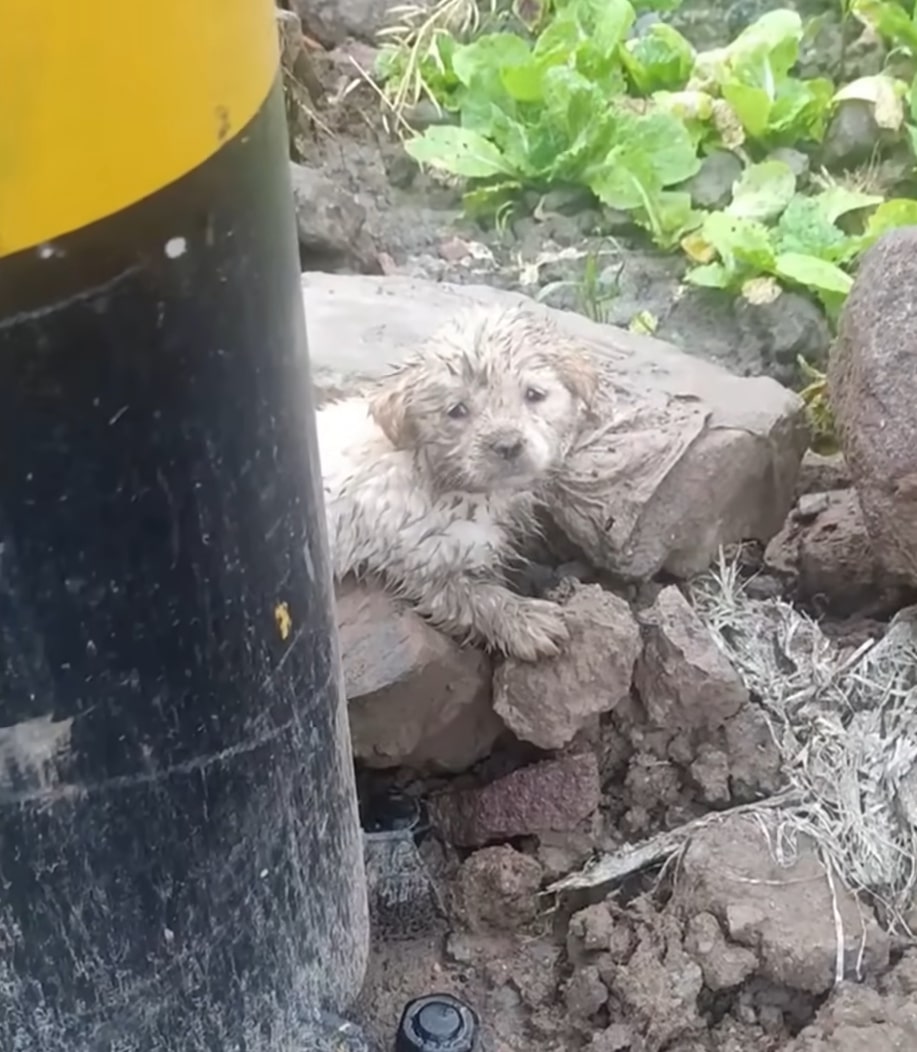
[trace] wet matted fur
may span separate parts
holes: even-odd
[[[527,661],[556,654],[568,636],[561,607],[548,601],[518,596],[505,585],[503,573],[519,542],[534,528],[538,489],[560,464],[578,434],[599,383],[590,355],[557,329],[545,314],[522,307],[492,309],[477,307],[454,318],[367,396],[327,404],[317,415],[325,503],[335,576],[339,580],[350,574],[377,574],[391,591],[412,601],[419,613],[461,642],[472,641]]]

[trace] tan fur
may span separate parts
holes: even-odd
[[[533,528],[538,488],[561,462],[577,435],[599,381],[588,355],[556,330],[546,317],[522,308],[476,309],[456,318],[365,398],[352,398],[323,407],[317,417],[327,519],[336,578],[365,573],[379,575],[393,591],[411,600],[422,615],[459,640],[480,642],[497,651],[528,660],[557,653],[568,636],[561,608],[550,602],[522,597],[507,589],[502,574],[520,539]]]

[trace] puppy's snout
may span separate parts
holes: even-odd
[[[520,456],[524,448],[524,441],[518,436],[503,436],[493,441],[492,446],[493,451],[502,459],[509,461],[514,461]]]

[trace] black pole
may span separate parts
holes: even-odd
[[[14,0],[0,43],[0,69],[17,90],[0,100],[0,121],[13,150],[0,161],[0,1049],[11,1052],[307,1052],[318,1011],[341,1008],[357,992],[365,963],[367,928],[361,849],[324,539],[273,12],[271,0],[229,0],[217,6],[158,0],[133,27],[108,6],[62,3],[53,18],[37,17],[32,4]]]

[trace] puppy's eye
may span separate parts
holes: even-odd
[[[528,403],[537,403],[543,401],[546,397],[546,393],[541,389],[533,387],[528,387],[525,393],[525,398]]]
[[[460,419],[466,417],[468,414],[468,409],[464,403],[456,403],[448,410],[447,415],[453,419]]]

